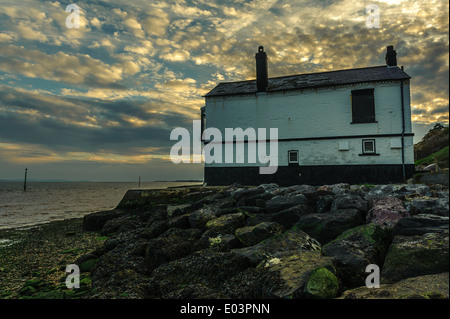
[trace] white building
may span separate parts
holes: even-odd
[[[225,161],[226,141],[221,142],[222,158],[211,163],[205,163],[204,173],[205,182],[209,185],[222,185],[237,183],[251,185],[274,182],[280,185],[304,184],[319,185],[343,182],[352,183],[379,183],[400,182],[411,177],[414,172],[413,135],[411,125],[410,92],[410,76],[397,66],[396,53],[392,46],[387,46],[386,65],[372,67],[268,78],[267,55],[260,46],[256,58],[257,80],[221,83],[205,95],[205,105],[202,109],[202,129],[217,128],[225,138],[225,128],[251,128],[258,132],[258,128],[266,128],[268,138],[270,128],[278,128],[277,168],[274,174],[260,174],[260,166],[268,166],[257,159],[253,161],[247,152],[252,139],[247,137],[243,143],[231,142],[235,151],[238,144],[244,144],[245,158],[241,163],[235,157],[233,162]],[[205,137],[205,146],[211,141],[210,137]],[[270,147],[267,142],[267,155]]]

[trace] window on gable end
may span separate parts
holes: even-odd
[[[375,122],[375,112],[374,93],[374,89],[365,89],[361,90],[351,90],[352,123],[371,123]]]

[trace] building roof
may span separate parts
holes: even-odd
[[[360,83],[365,82],[370,82],[396,80],[404,80],[412,78],[399,67],[390,67],[384,66],[360,68],[304,74],[279,77],[273,78],[269,78],[268,93],[311,88],[316,88]],[[256,80],[247,80],[249,81],[227,82],[219,83],[216,87],[206,94],[205,97],[233,95],[249,94],[253,94],[257,93]]]

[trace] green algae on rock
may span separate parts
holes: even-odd
[[[322,247],[323,254],[335,258],[337,270],[342,279],[343,284],[347,287],[356,287],[364,284],[367,274],[364,270],[368,264],[373,264],[382,265],[384,259],[391,240],[391,232],[374,224],[367,224],[347,230],[335,239]]]
[[[438,274],[426,275],[408,278],[404,279],[392,284],[381,284],[379,289],[369,289],[365,286],[360,287],[345,291],[339,299],[449,299],[449,273],[447,272]]]
[[[339,283],[337,277],[331,271],[326,268],[322,267],[317,267],[313,272],[309,278],[305,288],[307,295],[312,298],[327,299],[335,298],[338,294],[339,290]]]
[[[215,218],[211,220],[206,223],[206,228],[209,230],[213,230],[224,233],[228,233],[233,234],[237,228],[244,226],[245,217],[243,213],[235,213],[233,214],[228,214]]]
[[[248,259],[251,264],[257,264],[271,256],[279,252],[295,250],[315,250],[320,251],[320,244],[306,233],[299,229],[291,229],[281,234],[275,235],[255,245],[248,247],[237,249],[233,249],[232,252]]]
[[[419,236],[396,236],[389,248],[381,273],[381,283],[392,283],[410,277],[414,277],[418,276],[445,272],[449,270],[449,231],[437,233],[430,233]]]

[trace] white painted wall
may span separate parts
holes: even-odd
[[[278,127],[278,139],[346,136],[386,134],[400,134],[402,130],[400,82],[381,82],[361,84],[337,88],[314,89],[292,92],[238,96],[212,97],[206,99],[206,127],[216,127],[221,131],[224,138],[224,128],[264,128]],[[299,165],[380,164],[401,164],[401,150],[398,146],[400,137],[396,138],[386,137],[374,137],[376,141],[376,150],[379,156],[359,156],[362,152],[362,138],[298,141],[280,141],[278,148],[279,160],[278,165],[283,166],[287,165],[288,150],[299,150]],[[350,94],[352,90],[374,88],[375,114],[377,123],[367,123],[351,124],[352,119]],[[411,116],[409,83],[405,82],[404,86],[405,124],[405,133],[411,133]],[[405,163],[410,164],[414,163],[413,152],[413,137],[405,137]],[[348,143],[349,151],[339,151],[339,142]],[[234,166],[222,160],[222,164],[206,164],[206,166]],[[253,166],[256,164],[235,164],[239,166]]]
[[[278,166],[288,166],[288,150],[299,150],[299,165],[352,165],[375,164],[402,164],[401,155],[401,149],[392,144],[392,140],[396,140],[397,146],[400,142],[400,138],[382,137],[384,138],[375,138],[377,156],[360,156],[362,153],[362,139],[343,139],[303,141],[282,141],[278,143]],[[256,164],[248,163],[248,144],[244,144],[245,163],[236,163],[236,148],[233,149],[234,161],[231,163],[225,163],[225,148],[222,144],[222,158],[220,163],[204,164],[208,167],[213,166],[221,167],[238,166],[260,166],[261,164],[258,160],[258,155],[256,155]],[[413,136],[405,138],[405,164],[414,164],[413,145]],[[350,150],[346,151],[339,150],[339,142],[347,142]],[[266,147],[267,155],[270,155],[268,144]]]

